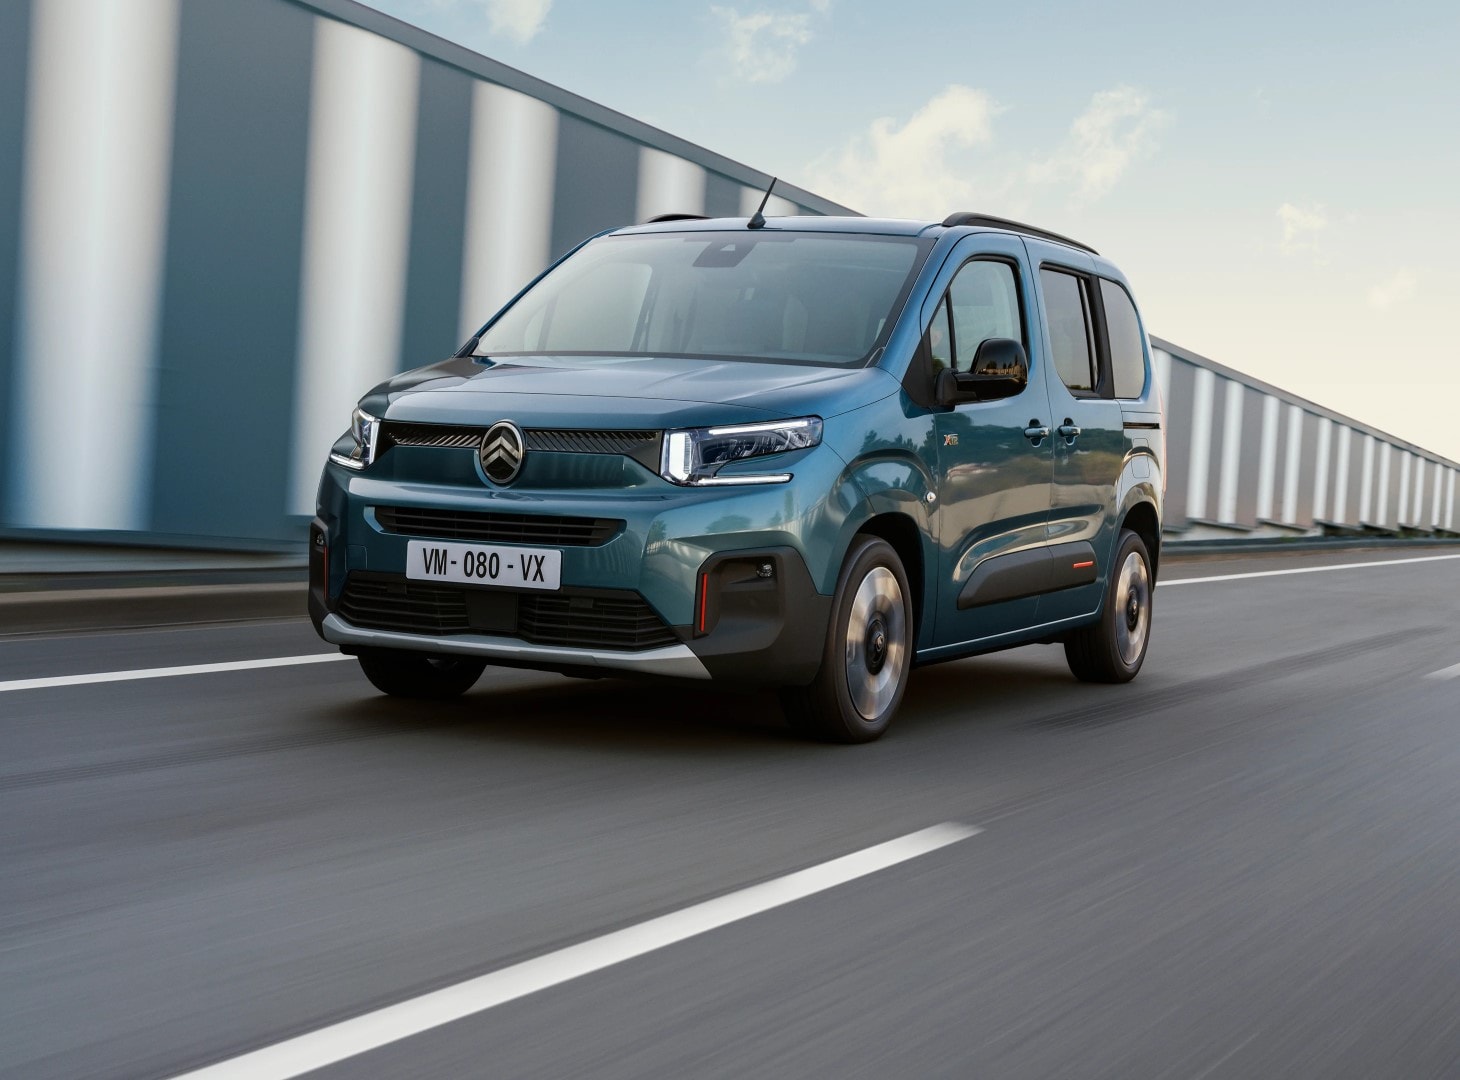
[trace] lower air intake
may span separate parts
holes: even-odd
[[[550,594],[514,593],[411,581],[401,576],[351,572],[337,603],[337,612],[352,625],[363,628],[437,636],[474,633],[507,636],[537,645],[621,651],[635,651],[674,645],[680,639],[639,594],[628,590],[564,590]]]

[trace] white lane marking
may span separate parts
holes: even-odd
[[[1158,586],[1169,586],[1240,580],[1367,568],[1460,559],[1460,554],[1444,555],[1309,567],[1302,567],[1279,570],[1243,573],[1158,581]]]
[[[377,1010],[180,1076],[175,1080],[252,1080],[294,1077],[586,975],[914,859],[978,834],[981,828],[954,823],[943,823],[756,885]]]
[[[70,675],[0,682],[0,693],[4,692],[151,679],[322,663],[354,659],[342,653],[304,655],[215,663]]]
[[[1428,674],[1427,678],[1439,680],[1446,680],[1460,678],[1460,663],[1451,666]]]

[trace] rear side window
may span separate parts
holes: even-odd
[[[1105,279],[1099,279],[1108,336],[1115,398],[1138,398],[1144,389],[1146,378],[1144,354],[1140,328],[1135,310],[1128,294],[1119,284]]]
[[[952,309],[954,339],[957,355],[956,370],[965,372],[972,370],[972,362],[980,343],[991,338],[1006,338],[1023,342],[1018,294],[1013,269],[1008,263],[978,259],[969,263],[961,269],[951,285],[948,296]]]
[[[1066,386],[1073,392],[1093,393],[1097,385],[1096,353],[1094,349],[1086,281],[1082,278],[1045,267],[1039,272],[1045,299],[1054,366]]]

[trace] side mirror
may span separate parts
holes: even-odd
[[[1012,339],[990,338],[980,344],[973,359],[972,370],[968,372],[941,371],[937,383],[937,397],[939,405],[950,405],[967,401],[989,401],[1012,397],[1022,392],[1028,382],[1029,368],[1028,359],[1021,343]]]

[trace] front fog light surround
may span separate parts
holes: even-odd
[[[333,452],[329,455],[331,460],[352,469],[360,470],[371,464],[376,455],[380,424],[380,420],[357,406],[352,412],[350,432],[356,447],[348,456]]]
[[[723,486],[785,483],[792,478],[791,473],[740,473],[719,477],[719,470],[732,462],[816,446],[821,442],[823,424],[819,417],[806,417],[797,419],[745,425],[666,431],[660,475],[674,484],[686,486]]]

